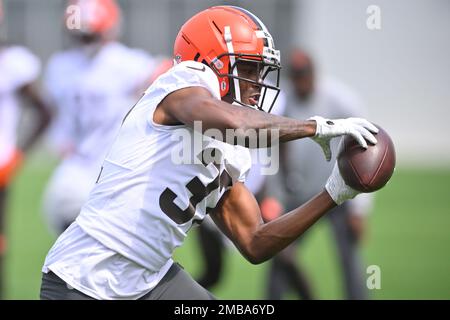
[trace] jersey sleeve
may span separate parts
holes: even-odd
[[[237,182],[241,182],[244,183],[247,177],[249,172],[252,165],[252,160],[251,155],[249,149],[239,145],[234,145],[214,139],[209,137],[203,136],[203,149],[216,149],[220,150],[221,158],[224,168],[230,177],[233,184]]]
[[[220,92],[218,79],[214,72],[207,66],[201,63],[193,61],[186,61],[172,67],[171,69],[157,79],[147,90],[143,98],[143,103],[149,103],[154,106],[148,116],[148,123],[153,127],[161,129],[168,128],[168,129],[177,127],[175,126],[166,126],[157,124],[153,122],[153,112],[162,100],[168,95],[178,90],[190,87],[202,87],[208,90],[215,98],[220,99]]]
[[[225,158],[226,163],[225,167],[229,174],[231,175],[233,184],[237,182],[244,183],[246,180],[252,166],[252,160],[251,155],[248,149],[244,147],[240,146],[233,146],[234,151],[231,156],[229,155]]]
[[[157,89],[161,89],[167,95],[175,91],[188,87],[205,87],[215,98],[220,99],[220,93],[218,80],[212,69],[201,63],[193,61],[185,61],[175,66],[156,81],[155,85]]]

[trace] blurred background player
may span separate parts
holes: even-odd
[[[364,111],[359,100],[352,90],[333,79],[317,79],[312,59],[306,53],[299,49],[293,49],[290,55],[289,64],[289,73],[291,85],[287,93],[287,103],[285,113],[287,117],[298,119],[308,118],[317,113],[330,118],[341,118],[365,116]],[[267,194],[277,196],[264,199],[261,208],[266,220],[271,220],[279,214],[283,205],[288,212],[297,206],[306,202],[310,197],[323,188],[323,184],[332,170],[333,161],[328,162],[322,161],[323,155],[321,149],[307,141],[302,143],[281,144],[280,157],[281,168],[278,177],[268,179]],[[373,195],[361,194],[354,199],[332,210],[328,216],[333,231],[340,264],[343,275],[346,298],[351,299],[367,299],[367,290],[358,250],[358,244],[363,235],[366,221],[366,215],[370,209]],[[292,288],[302,299],[313,299],[314,295],[307,277],[297,261],[297,247],[294,243],[272,259],[269,274],[269,280],[267,298],[272,299],[282,299],[285,292]],[[336,155],[338,141],[334,141],[333,154]],[[282,199],[282,205],[276,203],[276,198]]]
[[[95,182],[100,171],[101,163],[125,115],[145,89],[152,77],[155,60],[143,51],[129,48],[117,41],[119,33],[121,15],[120,8],[114,0],[68,1],[67,12],[80,12],[80,24],[79,28],[70,23],[69,19],[77,20],[72,16],[65,16],[66,28],[74,43],[73,48],[56,54],[51,57],[46,70],[45,84],[48,92],[57,109],[58,116],[52,128],[51,141],[63,159],[50,179],[44,199],[44,212],[51,229],[58,235],[75,219]],[[77,6],[78,10],[72,10],[72,6]]]
[[[50,120],[49,108],[45,104],[36,90],[35,82],[40,72],[40,60],[25,47],[7,44],[3,22],[2,2],[0,1],[0,300],[2,297],[3,281],[3,261],[6,249],[5,225],[6,205],[6,196],[13,177],[16,171],[21,164],[24,156],[34,144],[44,131]],[[19,101],[21,97],[29,100],[23,105],[32,107],[36,111],[35,124],[31,132],[26,135],[26,139],[19,146],[17,137],[20,114]]]

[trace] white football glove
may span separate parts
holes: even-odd
[[[333,200],[338,206],[347,200],[352,199],[361,192],[355,190],[347,185],[346,184],[341,175],[338,167],[337,160],[333,169],[333,170],[326,183],[325,188]]]
[[[307,119],[316,121],[317,126],[315,136],[311,138],[320,145],[323,150],[327,161],[331,161],[331,156],[330,141],[332,138],[344,135],[351,135],[363,148],[367,148],[367,144],[366,140],[373,144],[378,142],[372,133],[378,133],[379,130],[367,120],[360,118],[352,118],[331,120],[317,116]]]

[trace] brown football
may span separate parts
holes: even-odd
[[[396,159],[395,151],[393,143],[388,134],[381,128],[378,125],[379,133],[375,135],[378,142],[375,146],[368,143],[368,147],[366,150],[359,145],[353,137],[349,136],[345,136],[339,148],[337,158],[339,170],[346,184],[356,190],[367,193],[381,189],[390,179],[394,171]]]

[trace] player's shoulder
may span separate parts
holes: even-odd
[[[23,46],[17,45],[13,45],[9,46],[4,49],[7,54],[9,55],[28,56],[35,56],[29,49]]]
[[[27,48],[26,47],[17,45],[12,45],[14,46],[10,46],[5,49],[5,56],[9,57],[12,61],[16,61],[19,64],[40,64],[40,60],[39,59],[32,51]]]
[[[175,65],[157,80],[163,84],[165,83],[175,85],[180,87],[197,86],[205,87],[207,89],[212,93],[214,97],[220,99],[220,91],[218,78],[212,69],[208,66],[202,63],[194,61],[184,61]]]
[[[47,64],[47,68],[49,67],[60,68],[66,65],[73,65],[75,61],[81,57],[81,53],[79,49],[80,48],[72,48],[58,52],[52,54],[49,59]]]
[[[146,51],[140,48],[130,47],[122,43],[118,42],[112,42],[110,46],[111,50],[116,52],[117,54],[128,55],[138,57],[151,58],[150,54]]]
[[[173,69],[175,72],[180,71],[199,75],[209,77],[215,77],[215,74],[213,70],[208,66],[200,62],[196,61],[185,61],[175,64],[175,65]]]
[[[14,77],[14,81],[16,85],[21,86],[26,84],[35,81],[39,75],[41,68],[41,63],[38,57],[34,54],[28,49],[24,47],[20,46],[11,46],[6,48],[3,57],[4,60],[11,70],[13,70]]]
[[[112,63],[116,64],[119,62],[117,66],[122,66],[125,68],[133,67],[135,65],[142,67],[142,64],[152,63],[154,59],[149,53],[142,49],[138,48],[129,47],[121,42],[110,42],[104,47],[101,59],[108,63]]]
[[[132,78],[150,77],[151,71],[155,66],[155,58],[145,50],[138,48],[131,47],[119,42],[112,42],[107,44],[97,62],[108,68],[115,70],[121,74]]]
[[[113,41],[115,42],[110,42],[103,46],[101,54],[104,56],[101,58],[122,58],[125,56],[130,56],[135,55],[133,54],[139,50],[129,47],[124,44],[117,42]]]

